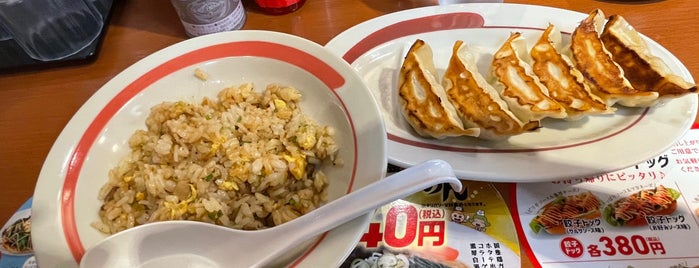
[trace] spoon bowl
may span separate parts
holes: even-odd
[[[450,183],[456,191],[460,191],[462,186],[460,180],[456,178],[450,165],[443,160],[430,160],[404,170],[343,196],[291,221],[271,228],[250,231],[233,229],[206,223],[191,221],[170,221],[146,224],[120,232],[105,239],[87,251],[80,263],[81,267],[191,267],[260,267],[273,263],[294,247],[324,232],[380,206],[437,184]]]

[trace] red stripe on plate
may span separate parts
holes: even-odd
[[[517,199],[516,184],[512,184],[509,188],[510,194],[510,206],[512,218],[513,219],[517,234],[519,238],[522,249],[530,260],[534,267],[542,267],[532,249],[524,232],[524,226],[521,221],[519,215],[517,203]]]
[[[347,62],[352,63],[367,51],[379,45],[392,40],[414,34],[444,30],[468,28],[479,28],[483,27],[484,19],[480,14],[468,12],[460,12],[458,13],[441,14],[417,18],[399,22],[385,27],[370,34],[360,41],[354,46],[347,51],[343,57]]]
[[[82,166],[91,147],[111,118],[131,99],[153,83],[174,72],[188,66],[219,58],[242,56],[254,56],[274,59],[286,62],[308,71],[329,87],[347,112],[344,102],[335,91],[346,83],[344,77],[325,62],[308,53],[298,49],[281,44],[259,41],[241,41],[215,45],[195,50],[172,59],[154,68],[135,80],[121,91],[101,110],[90,124],[76,146],[75,150],[71,155],[61,193],[61,219],[64,235],[70,251],[75,261],[79,263],[85,250],[78,233],[75,218],[75,191]],[[350,191],[354,182],[357,166],[357,155],[356,134],[352,118],[346,113],[353,133],[354,143],[354,162],[352,176],[348,192]]]
[[[641,114],[637,118],[622,129],[594,139],[571,144],[567,144],[558,146],[541,147],[533,148],[514,148],[510,149],[484,148],[466,148],[435,144],[428,143],[404,138],[388,133],[388,139],[400,143],[416,147],[443,151],[473,153],[512,153],[535,152],[557,150],[570,148],[589,144],[601,141],[613,137],[622,133],[634,126],[643,119],[648,112],[650,108],[645,108]]]
[[[290,267],[296,267],[300,264],[301,264],[303,260],[311,254],[327,236],[328,232],[326,232],[322,234],[318,240],[319,241],[314,242],[309,249],[304,252],[301,256],[290,265]]]

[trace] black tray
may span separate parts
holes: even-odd
[[[98,37],[89,45],[77,53],[71,56],[62,59],[50,61],[42,61],[36,60],[27,55],[19,45],[12,39],[0,41],[0,73],[8,73],[42,69],[68,65],[81,64],[93,61],[97,55],[102,41],[108,27],[108,23],[113,5],[113,0],[96,0],[95,3],[96,8],[101,14],[104,21],[104,25]]]

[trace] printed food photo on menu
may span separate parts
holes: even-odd
[[[471,268],[471,266],[465,264],[455,259],[442,254],[431,255],[418,251],[400,251],[392,250],[384,247],[376,251],[365,250],[355,250],[351,256],[350,268],[363,268],[386,267],[408,267],[439,268],[449,267],[454,268]]]
[[[649,221],[653,221],[655,218],[650,216],[671,215],[677,208],[677,200],[680,196],[680,192],[675,189],[660,185],[654,188],[641,190],[621,198],[606,206],[604,210],[604,218],[610,225],[617,226],[643,226],[648,225]]]
[[[542,230],[551,235],[561,235],[566,234],[566,227],[570,227],[570,222],[577,219],[584,220],[592,220],[599,219],[601,215],[600,209],[601,205],[599,198],[589,191],[573,195],[559,196],[545,205],[532,220],[529,225],[533,232],[539,234]]]
[[[6,251],[11,254],[24,254],[32,252],[32,242],[30,233],[31,231],[31,224],[30,217],[18,219],[8,226],[2,230],[2,248]]]

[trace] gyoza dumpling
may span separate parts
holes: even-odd
[[[479,138],[490,139],[498,139],[519,134],[539,127],[538,121],[524,123],[509,111],[506,103],[501,98],[498,93],[485,79],[478,71],[476,64],[475,56],[469,50],[468,46],[461,41],[456,41],[453,47],[453,52],[442,80],[442,84],[450,100],[455,107],[465,127],[476,127],[481,129]]]
[[[655,92],[646,92],[635,89],[625,77],[623,69],[612,59],[612,55],[605,47],[600,38],[600,33],[604,24],[604,14],[598,9],[590,13],[588,17],[582,21],[574,31],[571,38],[571,51],[576,66],[583,74],[590,85],[593,93],[606,101],[608,106],[618,103],[625,106],[637,107],[653,105],[656,102],[659,94]]]
[[[611,15],[601,35],[601,39],[606,48],[610,51],[614,61],[619,64],[624,71],[626,77],[634,88],[641,91],[651,91],[658,92],[661,97],[670,96],[678,96],[697,91],[696,85],[688,82],[673,73],[661,58],[652,55],[650,50],[646,42],[634,28],[622,17],[618,15]]]
[[[567,120],[575,120],[580,118],[585,115],[613,113],[615,109],[610,107],[601,99],[592,93],[581,72],[575,68],[568,57],[559,53],[561,41],[561,35],[552,23],[547,28],[532,48],[530,54],[533,61],[532,67],[534,72],[540,80],[548,89],[548,95],[566,108]]]
[[[437,81],[431,48],[422,40],[417,39],[412,45],[405,58],[400,71],[398,85],[398,98],[401,104],[401,111],[408,122],[418,134],[427,137],[432,137],[440,139],[452,136],[478,136],[480,131],[476,128],[472,129],[464,129],[462,124],[453,105],[449,102],[443,87]]]
[[[511,35],[501,47],[494,55],[491,67],[491,73],[494,79],[493,84],[495,88],[506,102],[511,111],[521,120],[525,122],[532,121],[537,121],[545,117],[564,118],[567,116],[564,107],[548,96],[548,90],[533,73],[530,66],[520,57],[527,56],[525,39],[519,33],[512,33]]]

